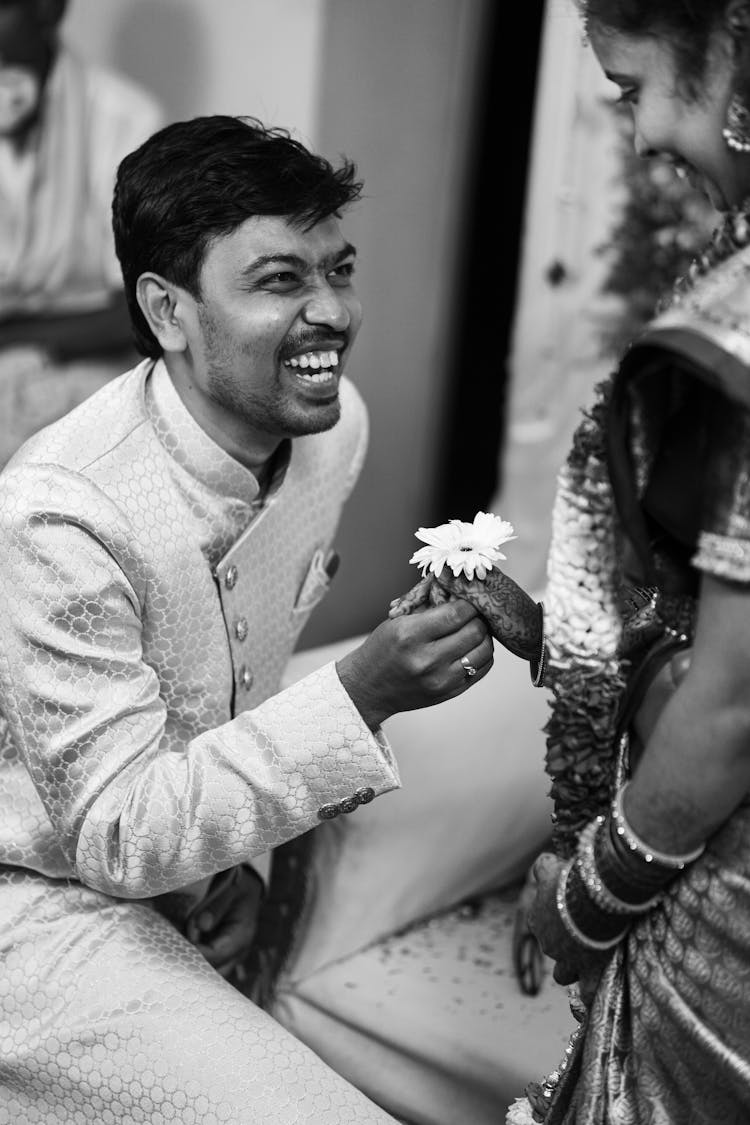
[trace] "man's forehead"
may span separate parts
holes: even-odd
[[[313,263],[330,257],[354,252],[354,248],[347,241],[341,231],[338,220],[332,216],[327,217],[312,226],[304,226],[292,219],[281,216],[252,216],[228,234],[214,239],[206,256],[236,261],[246,268],[254,261],[265,262],[274,259],[286,259],[293,257]]]

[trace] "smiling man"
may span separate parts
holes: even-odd
[[[273,950],[253,937],[277,883],[299,867],[300,843],[320,821],[347,815],[399,785],[397,766],[379,724],[391,715],[456,696],[481,679],[492,663],[492,641],[469,603],[457,602],[379,625],[357,649],[280,691],[281,676],[308,615],[327,590],[337,558],[333,544],[342,507],[360,471],[368,436],[365,404],[343,373],[362,318],[352,281],[355,253],[338,226],[341,213],[361,192],[351,163],[335,168],[281,131],[242,118],[206,117],[167,126],[120,163],[113,207],[115,239],[137,344],[146,359],[24,445],[0,476],[0,692],[7,724],[0,753],[0,977],[5,1005],[0,1030],[0,1106],[14,1121],[71,1121],[122,1119],[293,1125],[391,1121],[226,980],[240,963],[258,979],[245,982],[245,992],[261,998],[278,964]],[[462,657],[479,670],[468,679]]]

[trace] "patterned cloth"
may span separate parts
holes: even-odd
[[[262,499],[255,478],[215,446],[185,410],[162,363],[145,361],[26,444],[0,477],[0,687],[8,729],[0,758],[0,982],[0,1122],[95,1121],[370,1122],[389,1120],[229,986],[154,909],[150,897],[172,893],[189,909],[215,873],[248,861],[317,825],[321,807],[394,789],[400,780],[386,739],[366,727],[330,664],[279,693],[280,675],[310,611],[327,589],[325,566],[342,507],[362,466],[367,434],[365,406],[350,383],[342,381],[342,421],[328,433],[298,439],[277,458],[272,486]]]

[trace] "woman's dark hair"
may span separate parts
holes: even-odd
[[[587,25],[638,36],[654,36],[668,41],[676,59],[678,70],[687,89],[693,96],[697,96],[704,73],[709,41],[714,30],[723,24],[729,0],[575,0]]]
[[[254,118],[216,115],[166,125],[120,162],[113,199],[113,228],[136,344],[141,354],[157,358],[162,352],[136,300],[136,282],[142,273],[152,270],[200,298],[200,271],[211,240],[230,234],[249,218],[258,215],[281,216],[305,229],[332,215],[338,216],[343,208],[360,197],[362,186],[353,163],[345,159],[338,169],[294,140],[286,129],[266,127]]]

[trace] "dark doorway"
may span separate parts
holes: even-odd
[[[544,0],[514,6],[512,20],[506,5],[496,1],[489,6],[487,35],[478,90],[475,135],[473,139],[465,224],[458,241],[463,248],[457,280],[454,313],[455,332],[448,381],[440,478],[437,484],[437,521],[453,518],[472,519],[475,511],[486,510],[500,484],[499,459],[504,438],[508,375],[507,362],[514,314],[537,73],[544,16]]]

